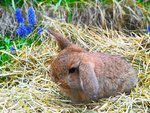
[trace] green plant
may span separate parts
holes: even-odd
[[[12,7],[14,11],[16,8],[16,7],[20,7],[24,4],[24,0],[1,0],[0,3],[0,5],[5,6],[7,8],[8,7]]]
[[[41,44],[41,40],[37,38],[39,38],[39,35],[36,33],[34,33],[31,37],[25,38],[20,38],[18,37],[17,39],[17,37],[13,39],[12,39],[9,37],[5,37],[2,39],[0,39],[0,50],[7,51],[5,52],[0,51],[0,65],[3,65],[7,63],[11,63],[11,56],[8,54],[6,54],[7,52],[10,53],[16,54],[15,53],[11,48],[12,44],[14,47],[14,49],[20,49],[24,46],[31,46],[31,44],[35,42],[35,44],[39,45]]]
[[[10,38],[6,37],[5,38],[0,40],[0,45],[1,43],[0,48],[0,50],[9,50],[9,48],[11,44]],[[6,64],[5,63],[10,61],[11,59],[11,58],[8,54],[4,53],[0,53],[0,65]]]
[[[150,0],[137,0],[137,3],[139,3],[139,5],[143,6],[150,14]]]
[[[86,1],[84,0],[52,0],[52,4],[56,5],[55,6],[55,10],[56,12],[59,8],[60,7],[64,7],[65,8],[67,13],[66,12],[67,16],[67,22],[72,22],[73,10],[73,8],[81,8],[82,4],[83,6]]]

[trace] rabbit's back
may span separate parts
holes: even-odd
[[[102,97],[108,97],[114,95],[116,95],[121,92],[130,92],[130,90],[134,87],[136,82],[138,81],[136,72],[135,71],[131,65],[130,63],[129,63],[125,60],[119,56],[112,55],[105,53],[90,53],[90,55],[89,55],[92,61],[95,65],[95,71],[97,78],[99,82],[99,96]]]

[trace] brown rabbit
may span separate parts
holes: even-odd
[[[51,76],[54,82],[56,82],[60,86],[62,90],[66,95],[70,97],[73,102],[88,102],[91,100],[98,100],[98,98],[108,97],[110,96],[114,96],[122,92],[130,92],[130,91],[135,85],[135,84],[138,80],[137,76],[135,71],[130,64],[119,56],[112,55],[104,53],[100,53],[96,52],[91,53],[76,45],[71,43],[70,41],[65,38],[60,34],[54,31],[49,29],[49,32],[55,37],[58,42],[59,45],[62,50],[59,54],[53,61],[51,67],[52,65],[52,74]]]

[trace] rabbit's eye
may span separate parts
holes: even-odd
[[[69,68],[69,73],[74,73],[76,70],[76,68],[74,67],[70,69]]]

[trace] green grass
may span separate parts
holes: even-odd
[[[38,46],[41,42],[42,41],[38,39],[39,37],[40,36],[36,33],[32,33],[32,36],[28,37],[30,36],[22,38],[20,37],[13,38],[13,39],[9,37],[5,37],[0,39],[0,50],[6,51],[10,53],[11,53],[10,47],[13,46],[14,46],[15,49],[18,50],[22,48],[24,46],[29,46],[29,47],[33,44],[31,43],[36,43]],[[0,64],[1,66],[10,62],[11,62],[12,58],[9,54],[5,53],[4,53],[0,51]]]

